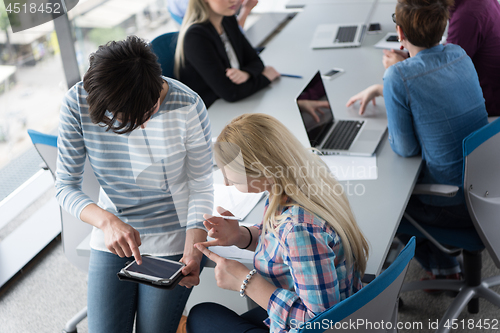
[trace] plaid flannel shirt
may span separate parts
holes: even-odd
[[[271,232],[267,232],[263,238],[259,236],[259,241],[254,258],[254,265],[260,275],[277,287],[269,301],[267,309],[269,317],[265,322],[269,327],[271,333],[294,332],[304,323],[318,314],[350,296],[362,288],[360,273],[352,269],[348,270],[340,237],[323,219],[288,201],[286,206],[282,207],[282,214],[288,215],[285,221],[277,229],[277,236]],[[262,223],[254,226],[262,231]],[[269,205],[266,201],[266,210]]]

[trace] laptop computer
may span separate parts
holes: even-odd
[[[387,122],[374,119],[336,119],[331,108],[319,70],[301,92],[296,100],[308,137],[311,147],[316,148],[326,155],[331,155],[338,154],[349,155],[370,156],[374,154],[387,128]],[[319,121],[308,111],[306,105],[309,101],[322,101],[320,107],[315,112],[319,119]]]
[[[331,24],[321,24],[316,27],[311,43],[311,48],[315,49],[328,48],[334,48],[357,47],[361,46],[361,44],[365,35],[370,21],[379,0],[375,0],[372,6],[365,22],[361,23]]]

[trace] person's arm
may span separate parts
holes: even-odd
[[[420,145],[413,124],[413,119],[409,104],[408,88],[395,67],[391,66],[387,70],[384,76],[383,94],[386,108],[388,123],[389,140],[391,147],[395,153],[401,156],[406,157],[414,156],[420,154]]]
[[[80,214],[80,219],[85,222],[102,230],[104,234],[105,245],[110,252],[119,256],[120,257],[134,257],[139,265],[142,263],[139,247],[141,244],[140,233],[128,224],[123,222],[119,218],[103,209],[92,203],[85,207]]]
[[[68,91],[63,100],[60,113],[58,137],[58,150],[56,176],[55,186],[56,188],[56,197],[61,207],[79,219],[82,210],[93,202],[81,189],[84,169],[87,153],[83,137],[83,132],[81,126],[82,122],[80,112],[80,104],[77,102],[80,94],[84,93],[83,89],[76,85]]]
[[[358,101],[360,102],[359,115],[363,115],[367,105],[372,101],[373,105],[376,105],[375,98],[379,96],[383,96],[383,85],[379,84],[376,84],[369,87],[357,94],[351,97],[348,101],[346,105],[348,107],[352,105]]]
[[[240,30],[235,27],[236,23],[231,21],[235,18],[228,18],[228,26],[232,27],[228,35],[234,39],[238,41],[239,49],[237,45],[235,50],[239,56],[240,66],[241,70],[249,73],[253,77],[257,77],[262,74],[265,68],[264,64],[254,48]]]
[[[251,251],[254,251],[257,245],[260,232],[258,228],[253,226],[249,227],[240,226],[238,221],[235,220],[225,219],[221,217],[214,217],[209,214],[205,214],[204,219],[205,217],[204,225],[208,231],[208,236],[215,239],[201,243],[204,247],[217,246],[234,246]],[[233,214],[218,205],[217,212],[223,216],[234,216]]]
[[[458,45],[462,47],[470,58],[473,58],[479,47],[482,39],[480,35],[481,29],[479,20],[475,15],[475,13],[462,13],[455,11],[449,21],[448,33],[446,42]],[[486,36],[482,38],[489,38]]]
[[[216,49],[216,42],[215,38],[220,38],[217,36],[213,36],[208,32],[206,27],[200,25],[195,27],[191,27],[186,34],[184,45],[185,58],[203,79],[208,86],[220,97],[230,102],[237,101],[249,96],[261,89],[270,84],[270,80],[260,73],[264,70],[263,64],[259,74],[255,75],[252,66],[241,70],[248,71],[251,77],[245,82],[241,84],[234,84],[226,75],[226,66]]]
[[[328,244],[334,240],[318,226],[296,224],[288,226],[282,238],[286,252],[284,256],[285,263],[290,267],[292,277],[295,283],[295,291],[278,288],[258,274],[254,275],[249,282],[244,293],[262,307],[266,309],[271,320],[270,332],[285,332],[292,327],[294,323],[305,322],[321,312],[334,305],[340,301],[339,281],[336,273],[335,260],[335,255]],[[242,264],[236,261],[222,258],[209,250],[201,244],[197,244],[196,248],[201,251],[210,259],[216,263],[215,274],[217,285],[221,288],[238,291],[249,270]],[[345,265],[344,261],[339,265]]]
[[[304,323],[319,313],[340,302],[339,278],[336,271],[335,254],[329,244],[334,239],[316,225],[300,223],[287,226],[281,238],[284,242],[284,248],[287,252],[284,256],[284,261],[290,268],[295,287],[294,291],[279,288],[274,291],[268,302],[267,310],[271,323],[270,332],[283,332],[293,327],[293,323]],[[248,295],[253,298],[253,290],[252,283],[248,285]],[[336,265],[345,265],[345,262],[340,262]]]
[[[202,257],[201,253],[194,248],[194,244],[206,241],[207,233],[203,225],[203,215],[212,212],[213,202],[213,180],[212,173],[213,159],[211,145],[211,130],[210,123],[207,111],[201,99],[197,96],[196,105],[191,105],[187,115],[185,149],[186,147],[186,160],[185,165],[189,190],[188,207],[187,225],[185,245],[183,257],[181,261],[187,265],[183,270],[183,274],[188,276],[183,278],[180,284],[187,287],[191,287],[199,284],[199,279],[200,265]]]
[[[80,105],[76,100],[86,93],[75,85],[66,95],[61,107],[60,124],[58,138],[58,155],[55,186],[57,199],[62,207],[71,214],[83,221],[102,230],[105,238],[105,244],[109,251],[121,257],[129,257],[133,255],[140,265],[141,257],[138,248],[141,244],[139,232],[112,214],[99,207],[81,190],[85,161],[87,155],[81,125]]]
[[[248,16],[253,8],[258,4],[258,0],[243,0],[240,11],[238,15],[238,23],[241,28],[244,28],[245,23]]]

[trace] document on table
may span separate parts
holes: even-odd
[[[233,186],[227,186],[220,184],[214,184],[214,207],[213,214],[217,216],[219,215],[215,208],[220,206],[231,212],[235,216],[242,220],[245,218],[264,196],[264,192],[260,193],[243,193],[239,191]]]
[[[336,179],[340,181],[355,180],[374,180],[378,178],[378,172],[376,162],[376,156],[365,157],[355,156],[333,155],[329,155],[327,156],[321,156],[321,158],[327,165]]]

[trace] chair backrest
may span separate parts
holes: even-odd
[[[178,36],[178,32],[169,32],[171,33],[166,33],[157,37],[151,41],[151,46],[153,51],[157,56],[162,69],[162,74],[167,77],[174,77],[174,59]]]
[[[464,190],[466,202],[470,214],[476,229],[480,237],[488,251],[496,266],[500,268],[500,218],[500,119],[498,119],[476,131],[465,138],[463,142],[464,166]]]
[[[81,221],[64,210],[60,208],[61,216],[62,238],[63,249],[65,254],[69,261],[84,272],[88,272],[88,266],[89,258],[77,255],[76,249],[81,242],[87,237],[92,230],[92,226]],[[57,158],[57,136],[42,133],[32,130],[27,130],[36,149],[54,177],[55,178]],[[82,191],[97,203],[98,200],[100,186],[89,162],[87,158],[85,165],[82,186]]]
[[[396,332],[396,327],[399,293],[405,277],[410,260],[413,258],[415,249],[415,237],[412,238],[396,259],[386,270],[358,292],[313,318],[302,326],[299,332],[317,333],[322,332],[383,332],[391,331]],[[383,321],[385,325],[379,325]]]

